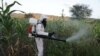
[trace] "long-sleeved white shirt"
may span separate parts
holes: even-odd
[[[36,33],[39,35],[44,35],[48,36],[48,32],[45,32],[43,25],[39,23],[39,24],[36,25]]]

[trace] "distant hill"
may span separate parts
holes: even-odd
[[[19,13],[15,13],[11,14],[11,17],[20,19],[24,19],[25,18],[25,14]]]
[[[25,19],[25,14],[21,13],[13,13],[11,16],[15,18],[21,19]],[[47,15],[49,19],[50,20],[62,18],[61,16],[48,15]],[[42,14],[36,13],[32,13],[35,17],[35,18],[39,19]],[[68,19],[70,17],[63,17]]]
[[[25,14],[21,13],[13,13],[11,16],[18,19],[25,19]],[[63,17],[61,16],[57,16],[51,15],[47,15],[49,20],[61,19]],[[36,17],[34,18],[39,19],[42,14],[38,13],[31,13]],[[65,16],[64,19],[68,19],[67,20],[71,18],[72,17]],[[88,18],[87,21],[89,20],[90,22],[90,19],[93,20],[98,20],[96,19],[92,18]],[[28,19],[27,17],[26,19]],[[99,18],[98,21],[99,20],[100,20]],[[27,12],[27,14],[28,14],[28,13]]]

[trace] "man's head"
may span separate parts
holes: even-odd
[[[39,22],[43,24],[44,28],[45,28],[47,23],[47,19],[48,17],[44,15],[42,15],[39,21]]]

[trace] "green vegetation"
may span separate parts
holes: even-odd
[[[46,39],[44,40],[45,42],[45,55],[48,56],[100,56],[100,22],[99,20],[95,21],[95,20],[92,22],[87,22],[87,20],[79,20],[81,21],[73,20],[58,19],[53,21],[48,21],[48,25],[46,29],[46,31],[53,32],[53,31],[57,33],[58,38],[64,38],[62,39],[68,38],[74,34],[74,33],[78,32],[79,29],[82,28],[82,25],[86,25],[83,27],[88,27],[88,33],[86,32],[87,35],[81,36],[82,38],[79,39],[79,41],[73,42],[68,42],[64,43],[59,41],[50,40]],[[36,56],[36,47],[35,43],[34,38],[32,39],[31,37],[31,39],[27,37],[27,28],[29,24],[28,25],[28,20],[26,19],[19,20],[12,18],[11,18],[10,14],[16,11],[17,10],[14,10],[10,11],[10,8],[16,3],[20,5],[21,4],[16,1],[9,5],[7,5],[6,9],[4,9],[3,2],[3,0],[2,1],[2,7],[0,7],[0,56]]]
[[[74,21],[72,20],[73,21],[58,20],[56,21],[49,22],[48,27],[49,29],[47,30],[51,31],[55,31],[59,36],[66,37],[66,38],[71,36],[73,33],[73,32],[77,32],[80,27],[85,24],[87,28],[88,27],[89,27],[88,30],[88,34],[86,31],[87,36],[81,36],[83,37],[79,40],[81,41],[76,42],[68,43],[59,42],[50,40],[48,40],[47,51],[48,56],[99,56],[100,54],[99,55],[100,50],[99,52],[100,48],[100,45],[98,41],[97,42],[97,38],[99,38],[99,36],[95,38],[96,33],[97,34],[100,35],[100,33],[96,31],[100,30],[100,28],[98,24],[99,23],[95,23],[97,22],[95,21],[91,23],[92,22],[86,23],[88,21],[84,20],[85,21],[82,20],[78,22],[80,23],[79,24],[75,23],[79,21]],[[95,27],[95,31],[94,29]]]
[[[24,20],[20,21],[14,18],[11,18],[11,14],[16,11],[19,11],[23,13],[25,12],[18,10],[10,10],[12,6],[13,7],[15,4],[22,5],[16,1],[15,1],[12,3],[6,6],[4,6],[3,1],[3,0],[2,0],[1,4],[2,2],[2,7],[0,7],[0,55],[3,56],[21,56],[25,55],[23,53],[27,52],[25,53],[32,53],[27,51],[30,51],[26,49],[23,48],[33,49],[31,48],[34,48],[28,45],[30,43],[27,37],[27,28],[28,26],[26,21]]]

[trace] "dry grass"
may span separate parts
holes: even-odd
[[[11,16],[15,18],[24,19],[25,18],[25,14],[17,13],[13,13]],[[62,17],[60,16],[48,15],[47,15],[49,19],[50,20],[61,19]],[[41,15],[42,14],[37,13],[33,13],[33,14],[35,17],[35,18],[39,19]],[[65,18],[69,19],[71,17],[63,17]]]

